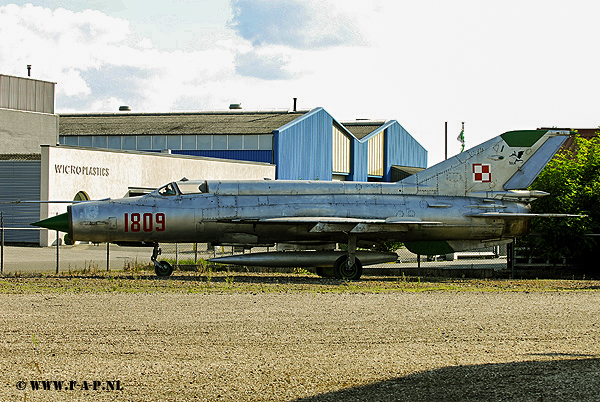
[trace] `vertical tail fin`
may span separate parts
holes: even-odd
[[[464,196],[474,193],[483,193],[491,191],[502,191],[524,189],[529,186],[559,149],[571,133],[567,130],[529,130],[507,132],[405,179],[399,183],[408,184],[406,193],[429,195]]]

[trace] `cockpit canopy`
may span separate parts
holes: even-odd
[[[208,183],[204,180],[197,180],[195,181],[188,180],[182,181],[174,182],[167,184],[157,190],[158,195],[163,196],[172,196],[194,194],[208,193]]]
[[[173,196],[178,195],[178,192],[175,186],[175,183],[170,183],[162,187],[157,190],[158,194],[162,196]]]

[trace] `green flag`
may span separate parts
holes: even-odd
[[[458,141],[461,142],[461,151],[459,152],[463,152],[465,147],[464,129],[464,125],[458,137],[457,138]]]

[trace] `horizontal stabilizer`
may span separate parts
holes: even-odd
[[[468,196],[482,198],[490,199],[522,201],[532,201],[549,195],[549,193],[543,191],[537,190],[508,190],[506,191],[486,191],[472,192],[468,194]]]
[[[586,215],[561,214],[555,213],[536,214],[534,213],[511,213],[489,212],[477,214],[470,214],[465,216],[480,218],[574,218],[585,217]]]

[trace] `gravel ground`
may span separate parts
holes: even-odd
[[[69,400],[166,401],[337,401],[341,400],[374,401],[464,400],[477,401],[523,400],[528,401],[600,401],[599,292],[591,291],[515,292],[470,292],[452,291],[368,293],[267,292],[179,293],[79,292],[0,294],[0,400],[13,401]],[[50,390],[32,390],[32,381],[63,381],[65,390],[57,391],[53,382]]]

